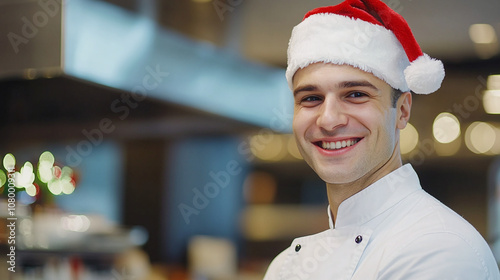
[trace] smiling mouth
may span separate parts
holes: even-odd
[[[358,143],[362,138],[354,138],[352,139],[345,140],[339,141],[329,142],[325,141],[321,141],[315,142],[315,145],[322,148],[322,149],[329,150],[337,150],[352,146]]]

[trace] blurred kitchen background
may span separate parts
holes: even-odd
[[[318,232],[328,227],[324,184],[301,159],[291,135],[292,97],[284,77],[287,45],[291,30],[308,10],[317,7],[338,4],[340,0],[145,0],[0,0],[0,184],[0,249],[0,279],[261,279],[271,259],[288,246],[294,237]],[[500,49],[500,0],[456,0],[436,1],[386,0],[387,4],[406,18],[425,52],[444,61],[447,75],[441,89],[431,96],[415,96],[411,124],[402,133],[402,150],[405,161],[413,164],[425,189],[470,221],[487,240],[500,261]],[[9,213],[8,194],[15,191],[17,203],[13,213]],[[11,235],[15,237],[15,262],[8,264],[12,259]],[[20,179],[15,186],[7,180],[17,171]],[[15,217],[15,233],[8,226]],[[16,273],[8,271],[14,263]]]

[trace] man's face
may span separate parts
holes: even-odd
[[[405,127],[407,119],[401,122],[401,110],[399,105],[394,109],[391,103],[391,88],[388,84],[371,74],[347,65],[337,65],[325,63],[315,63],[297,71],[293,79],[294,101],[295,99],[293,128],[297,143],[302,155],[306,161],[325,182],[335,184],[350,183],[370,173],[376,172],[390,160],[394,153],[399,153],[399,130]]]

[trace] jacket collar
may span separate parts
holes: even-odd
[[[330,208],[328,207],[329,224],[331,229],[354,225],[357,226],[362,225],[374,218],[399,202],[412,193],[421,189],[420,183],[418,177],[411,164],[406,164],[385,176],[376,182],[342,202],[339,207],[335,225],[332,220]]]

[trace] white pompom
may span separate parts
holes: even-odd
[[[404,71],[405,77],[409,88],[412,91],[419,94],[429,94],[437,91],[440,87],[445,75],[444,67],[441,61],[433,58],[425,54],[412,62]]]

